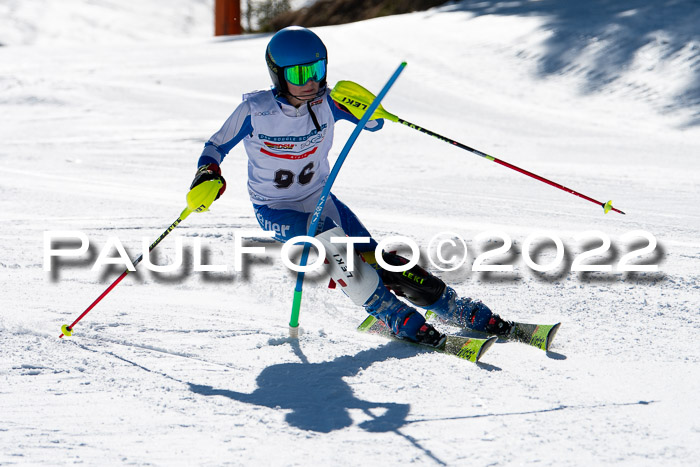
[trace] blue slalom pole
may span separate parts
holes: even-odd
[[[375,111],[406,65],[406,62],[402,62],[370,105],[360,120],[344,146],[325,184],[314,212],[312,218],[308,231],[307,236],[311,237],[315,236],[319,222],[332,186],[343,163],[359,135]],[[299,316],[301,303],[303,282],[305,273],[299,270],[294,293],[292,311],[289,325],[291,337],[298,337]],[[307,242],[304,247],[300,261],[300,267],[306,266],[311,245]]]

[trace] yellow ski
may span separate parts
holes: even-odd
[[[416,343],[406,339],[399,338],[393,334],[383,321],[382,321],[370,315],[358,327],[358,331],[373,334],[377,334],[387,338],[398,340],[442,353],[453,355],[459,358],[473,362],[478,362],[483,355],[493,344],[497,340],[496,336],[483,339],[470,337],[459,336],[447,334],[447,338],[444,344],[439,347],[433,347]]]

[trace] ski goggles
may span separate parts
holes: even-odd
[[[284,68],[284,75],[286,80],[293,85],[302,86],[306,84],[309,80],[313,80],[315,82],[319,82],[325,78],[326,74],[326,59],[322,59],[312,63],[300,65],[296,65]]]

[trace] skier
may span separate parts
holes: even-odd
[[[328,154],[332,146],[334,123],[341,119],[357,124],[359,120],[332,99],[327,84],[327,49],[319,37],[307,28],[293,26],[278,31],[268,43],[265,56],[273,89],[245,94],[242,102],[206,144],[198,162],[198,169],[190,189],[208,180],[220,180],[223,184],[216,199],[223,194],[226,187],[220,166],[228,152],[242,140],[248,156],[248,191],[257,220],[264,230],[274,230],[276,239],[282,242],[306,234],[325,182],[330,172]],[[439,316],[479,331],[503,335],[509,332],[511,323],[502,319],[477,299],[461,298],[439,278],[416,265],[404,274],[381,269],[376,263],[374,252],[377,243],[353,212],[331,193],[322,213],[317,236],[326,249],[332,284],[337,283],[352,301],[385,323],[399,337],[430,346],[440,346],[446,337],[425,321],[424,315],[396,297],[403,296],[415,306],[435,312]],[[349,252],[329,238],[346,236],[369,237],[369,242],[355,245]],[[396,265],[406,264],[408,260],[393,253],[383,252],[382,257],[387,264]],[[373,132],[383,128],[383,119],[369,121],[365,129]],[[354,271],[349,274],[346,267],[349,254],[353,255]]]

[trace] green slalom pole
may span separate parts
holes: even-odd
[[[331,172],[324,186],[317,205],[312,217],[311,223],[308,230],[307,236],[314,237],[327,199],[330,193],[331,188],[338,174],[343,163],[356,140],[374,112],[379,106],[381,101],[395,82],[406,65],[406,62],[402,62],[386,83],[378,95],[372,99],[369,105],[369,111],[362,116],[346,143],[337,159]],[[294,291],[292,310],[289,325],[289,336],[293,338],[298,338],[299,318],[302,296],[302,292],[304,277],[304,271],[299,271],[297,275],[297,279]],[[300,262],[301,267],[306,266],[310,249],[310,244],[305,242]]]

